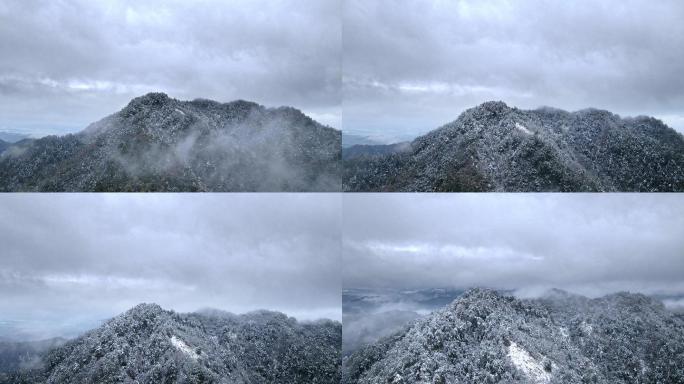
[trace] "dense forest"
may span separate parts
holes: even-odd
[[[669,311],[659,301],[640,294],[618,293],[595,299],[591,299],[555,290],[538,299],[518,299],[487,289],[471,289],[444,308],[409,324],[400,331],[362,348],[343,361],[343,383],[625,383],[684,383],[684,319],[680,314]]]
[[[77,384],[96,383],[135,383],[139,384],[178,383],[336,383],[340,382],[341,342],[341,323],[328,320],[300,322],[279,312],[261,311],[240,315],[213,310],[184,314],[164,310],[155,304],[142,304],[75,339],[50,349],[36,357],[32,365],[0,373],[0,384],[69,383]]]
[[[122,110],[91,125],[81,132],[64,136],[50,136],[39,139],[24,139],[0,151],[0,191],[281,191],[339,191],[341,187],[341,132],[315,122],[298,110],[290,107],[269,108],[247,101],[220,103],[208,100],[178,101],[162,93],[151,93],[133,100]]]
[[[591,109],[571,113],[553,108],[542,108],[535,110],[523,110],[512,108],[501,102],[487,102],[462,113],[458,119],[410,142],[390,145],[357,145],[344,149],[344,190],[349,191],[562,191],[570,192],[585,191],[684,191],[684,137],[658,120],[650,117],[622,118],[607,111]]]

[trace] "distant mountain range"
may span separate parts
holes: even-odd
[[[68,383],[72,384],[117,383],[155,384],[162,383],[245,383],[340,383],[341,323],[332,321],[300,322],[281,313],[262,311],[241,315],[212,310],[197,313],[181,314],[164,310],[155,304],[141,304],[96,329],[36,356],[32,364],[22,369],[0,373],[0,383],[7,384]]]
[[[384,308],[401,306],[413,310],[421,310],[431,311],[442,307],[450,303],[462,294],[463,290],[451,288],[400,289],[347,288],[342,291],[342,301],[343,313],[358,313],[378,311]]]
[[[78,134],[21,140],[0,151],[0,190],[5,191],[339,191],[341,187],[341,132],[319,124],[296,109],[288,107],[268,108],[246,101],[223,103],[208,100],[178,101],[162,93],[151,93],[131,101],[124,109],[93,124]]]
[[[684,383],[684,315],[666,310],[660,302],[640,294],[619,293],[596,299],[591,299],[555,290],[538,299],[523,300],[485,289],[472,289],[444,308],[409,324],[400,331],[373,344],[363,347],[343,361],[343,383],[567,383]]]
[[[0,141],[3,141],[9,143],[13,143],[21,140],[26,139],[29,137],[28,135],[19,133],[3,131],[0,131]]]
[[[343,149],[344,172],[343,189],[347,191],[684,191],[684,137],[658,120],[650,117],[623,118],[606,111],[592,109],[570,112],[549,108],[523,110],[509,107],[502,102],[487,102],[462,113],[458,119],[410,142],[390,145],[357,145]]]
[[[353,146],[358,145],[372,145],[383,144],[370,137],[363,135],[354,134],[350,134],[343,132],[342,135],[342,147],[344,148]]]

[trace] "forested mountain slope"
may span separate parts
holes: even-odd
[[[315,122],[294,107],[268,108],[246,101],[223,103],[206,100],[178,101],[162,93],[151,93],[131,101],[124,109],[93,124],[80,133],[63,136],[50,136],[35,140],[24,140],[12,145],[0,154],[0,190],[5,191],[339,191],[341,187],[341,132]]]
[[[39,368],[1,375],[1,383],[68,383],[75,384],[98,383],[136,383],[140,384],[179,383],[340,383],[341,323],[325,320],[303,323],[278,312],[261,311],[240,315],[217,311],[183,314],[167,311],[154,304],[141,304],[97,328],[46,353]]]
[[[401,331],[353,354],[343,362],[343,383],[607,383],[684,383],[684,321],[681,316],[665,309],[661,303],[640,294],[619,293],[596,299],[590,299],[554,290],[541,299],[521,300],[489,290],[472,289],[443,309],[413,323]]]
[[[571,113],[551,108],[524,110],[509,107],[501,102],[487,102],[479,106],[465,111],[458,119],[407,144],[384,146],[354,146],[344,149],[344,189],[348,191],[684,191],[684,137],[658,120],[650,117],[623,118],[606,111],[591,109]]]

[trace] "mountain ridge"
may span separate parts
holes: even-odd
[[[675,383],[684,381],[684,334],[684,318],[669,312],[656,300],[640,294],[619,293],[595,299],[582,298],[578,295],[551,295],[536,299],[518,299],[486,289],[471,289],[447,306],[425,318],[417,320],[402,330],[354,353],[343,362],[343,383],[446,383],[469,382],[504,383]]]
[[[0,154],[0,190],[9,191],[340,191],[341,132],[316,122],[297,109],[289,107],[267,108],[256,103],[240,100],[224,103],[203,99],[179,101],[163,93],[150,93],[133,99],[121,110],[89,125],[81,132],[60,136],[52,136],[15,143]]]
[[[346,191],[678,191],[684,190],[684,139],[682,135],[655,118],[643,116],[623,118],[608,111],[596,109],[588,109],[572,112],[546,107],[533,110],[523,110],[508,106],[500,101],[490,101],[464,111],[457,119],[419,137],[400,149],[357,146],[343,149],[344,168],[343,187]]]
[[[98,327],[46,353],[42,358],[42,366],[36,369],[0,375],[0,383],[94,383],[296,383],[300,382],[321,383],[338,383],[341,342],[341,323],[323,319],[316,322],[300,322],[279,312],[262,310],[238,315],[218,310],[212,312],[183,314],[165,310],[155,303],[141,303]]]

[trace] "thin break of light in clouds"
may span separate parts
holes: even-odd
[[[583,1],[523,0],[519,1],[483,0],[373,1],[351,0],[344,3],[343,68],[344,110],[344,131],[388,138],[401,139],[425,132],[455,119],[463,110],[489,100],[502,100],[515,107],[534,108],[545,105],[571,110],[593,107],[605,109],[624,115],[655,115],[679,131],[684,131],[684,78],[680,75],[684,70],[684,3],[676,0],[653,1],[637,0]]]
[[[81,331],[103,319],[116,315],[141,302],[155,302],[168,309],[188,311],[211,307],[239,313],[257,309],[278,310],[301,319],[340,318],[340,198],[334,194],[216,194],[190,195],[82,194],[10,194],[0,198],[0,240],[3,250],[0,256],[0,338],[20,328],[26,335],[47,337]]]
[[[618,290],[628,290],[656,293],[684,294],[684,195],[646,194],[458,194],[452,195],[398,194],[345,194],[344,199],[343,234],[343,286],[350,288],[366,287],[406,289],[443,287],[466,288],[478,286],[517,290],[529,294],[550,288],[563,288],[591,295],[601,294]]]
[[[0,3],[0,129],[37,136],[77,131],[124,106],[132,98],[151,91],[160,91],[180,99],[208,98],[226,102],[238,99],[246,99],[270,106],[288,105],[301,109],[321,122],[339,128],[341,117],[341,21],[339,0],[306,1],[298,0],[250,0],[150,1],[114,0],[99,1],[73,0],[62,1],[8,0]]]

